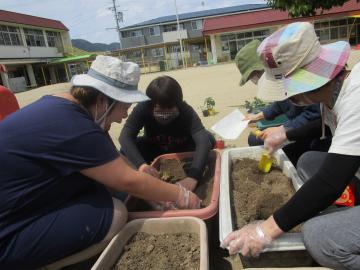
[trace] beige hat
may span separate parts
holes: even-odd
[[[348,58],[350,50],[350,46],[347,42],[341,41],[321,46],[312,24],[308,22],[297,22],[288,25],[275,32],[264,40],[259,46],[257,51],[260,58],[264,65],[265,72],[258,82],[258,98],[268,101],[282,100],[298,94],[314,90],[324,85],[336,76],[343,68]]]

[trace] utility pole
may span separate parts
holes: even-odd
[[[180,26],[178,12],[176,0],[174,0],[176,14],[177,24],[177,29],[179,38],[180,46],[181,55],[183,64],[183,68],[185,68],[185,61],[183,52],[182,39],[180,30]]]
[[[122,48],[121,35],[119,22],[123,22],[123,14],[120,10],[118,13],[117,8],[120,7],[116,5],[116,0],[112,0],[113,4],[113,7],[109,8],[114,12],[114,16],[116,24],[116,29],[118,33],[119,43],[120,44],[119,49],[121,50]]]

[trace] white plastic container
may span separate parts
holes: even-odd
[[[226,236],[233,231],[233,222],[231,213],[230,192],[229,185],[231,165],[232,159],[239,158],[250,158],[258,161],[265,149],[261,146],[256,146],[254,147],[233,148],[226,150],[222,153],[221,167],[220,188],[219,217],[219,231],[220,243],[222,243]],[[273,243],[263,252],[274,251],[305,250],[301,235],[301,233],[285,233],[280,237],[271,242]],[[274,157],[279,167],[282,168],[284,174],[291,179],[293,185],[296,191],[300,188],[303,183],[299,177],[295,168],[281,149],[275,152]]]
[[[102,253],[92,268],[92,270],[112,270],[123,251],[123,249],[133,235],[138,232],[143,232],[151,234],[165,234],[185,232],[198,234],[200,242],[200,270],[209,270],[208,255],[208,250],[207,231],[205,223],[201,219],[194,217],[176,217],[172,218],[160,218],[140,219],[134,220],[126,224],[122,230],[113,238],[107,247]]]

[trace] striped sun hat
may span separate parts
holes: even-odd
[[[268,101],[282,100],[298,94],[314,90],[321,87],[331,80],[342,70],[346,63],[350,52],[350,47],[348,43],[344,41],[340,41],[321,46],[312,24],[307,22],[297,22],[288,25],[275,32],[261,43],[257,51],[264,66],[265,73],[260,79],[258,83],[258,91],[257,96],[261,99]]]

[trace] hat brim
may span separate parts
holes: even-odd
[[[239,85],[242,86],[248,82],[249,81],[249,77],[253,71],[263,71],[264,69],[265,68],[261,65],[254,65],[252,68],[242,75]]]
[[[134,103],[143,102],[151,99],[139,90],[128,90],[119,88],[108,84],[100,80],[94,78],[86,74],[79,74],[81,75],[76,75],[72,78],[71,82],[73,86],[86,86],[94,88],[113,99],[121,102],[128,103]]]
[[[264,74],[258,84],[258,97],[265,100],[271,100],[275,101],[283,100],[292,96],[318,89],[334,78],[344,67],[348,59],[350,52],[350,47],[348,43],[343,41],[338,41],[338,42],[322,45],[320,52],[316,59],[304,66],[295,70],[295,71],[285,78],[276,79],[266,72]]]

